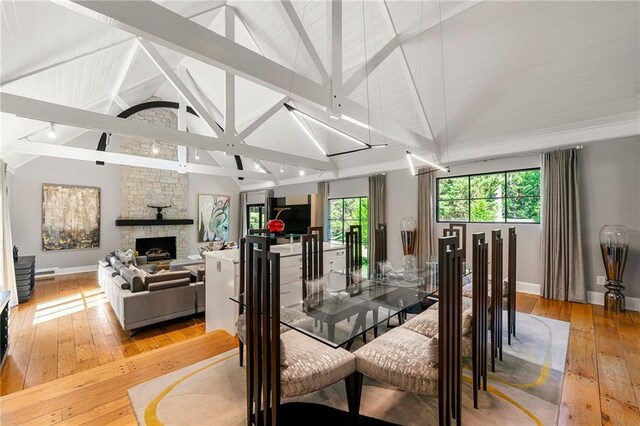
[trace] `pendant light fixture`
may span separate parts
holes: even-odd
[[[412,158],[417,160],[428,165],[429,166],[445,172],[449,172],[449,168],[436,164],[406,150],[406,154],[409,166],[412,173],[415,177],[417,174],[417,170],[413,164]]]

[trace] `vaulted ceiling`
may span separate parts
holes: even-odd
[[[332,9],[322,1],[158,1],[159,5],[223,37],[231,27],[235,43],[310,80],[306,86],[293,81],[278,88],[254,76],[250,66],[238,71],[232,93],[226,83],[227,71],[237,72],[232,58],[214,58],[226,63],[220,67],[150,35],[151,47],[190,95],[186,100],[146,52],[128,22],[93,11],[83,2],[1,1],[1,92],[112,116],[151,97],[191,104],[196,110],[201,109],[223,127],[230,122],[232,127],[220,140],[226,141],[247,129],[246,145],[329,163],[327,168],[305,167],[306,177],[299,177],[300,161],[282,161],[243,151],[246,169],[256,158],[261,166],[274,174],[272,181],[249,179],[239,182],[246,188],[388,170],[404,166],[407,148],[442,164],[520,153],[640,133],[640,4],[636,2],[487,2],[346,1],[341,4],[341,75],[338,79],[334,68],[336,45],[332,41]],[[58,139],[48,140],[49,121],[18,117],[0,106],[0,155],[15,169],[34,157],[13,149],[25,140],[95,149],[100,133],[99,129],[57,125]],[[283,106],[287,102],[369,144],[389,144],[385,147],[326,158]],[[309,120],[303,122],[329,154],[359,148],[358,144]],[[326,87],[350,105],[339,119],[330,118],[329,108],[304,97],[303,90]],[[178,27],[167,26],[157,31],[168,39],[175,36],[196,49],[211,42],[195,28],[175,35]],[[235,161],[219,151],[199,159],[201,163],[235,170]],[[213,138],[217,136],[204,118],[188,117],[187,130]],[[149,1],[127,2],[132,13]],[[361,125],[354,124],[350,112],[359,113]],[[230,106],[236,113],[227,121]]]

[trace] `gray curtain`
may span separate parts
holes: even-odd
[[[541,171],[542,184],[541,197],[542,245],[542,270],[543,277],[541,296],[557,300],[583,302],[587,301],[584,277],[584,264],[582,244],[580,206],[578,150],[574,149],[542,153],[541,159],[542,164]]]
[[[428,261],[432,255],[436,254],[435,241],[434,235],[435,231],[435,180],[434,173],[429,173],[430,169],[422,168],[418,170],[418,206],[417,229],[417,245],[416,247],[419,265],[424,265],[424,262]]]
[[[315,205],[316,209],[314,213],[315,221],[316,226],[324,226],[324,240],[327,241],[329,232],[328,225],[328,206],[329,186],[329,182],[319,182],[317,185],[317,197]]]
[[[247,215],[247,192],[239,192],[239,201],[238,224],[238,239],[246,236],[247,232],[248,225],[247,220],[248,220]]]
[[[370,260],[375,252],[375,229],[382,223],[386,223],[386,202],[387,198],[386,187],[386,175],[375,175],[369,177],[368,213],[368,256]]]
[[[2,238],[0,240],[0,291],[11,291],[11,298],[9,304],[10,308],[18,304],[18,296],[15,276],[14,273],[13,246],[10,223],[8,194],[7,167],[5,163],[0,160],[0,233]]]

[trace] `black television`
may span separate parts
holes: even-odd
[[[275,218],[278,213],[275,209],[281,207],[289,208],[290,209],[281,212],[278,218],[284,222],[285,226],[284,231],[275,235],[280,236],[287,234],[306,234],[309,226],[311,226],[311,208],[310,204],[287,205],[283,205],[276,202],[271,202],[269,218]]]

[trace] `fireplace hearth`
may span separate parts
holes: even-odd
[[[135,244],[137,253],[142,256],[147,256],[148,262],[153,262],[171,260],[176,258],[176,236],[170,237],[138,238]]]

